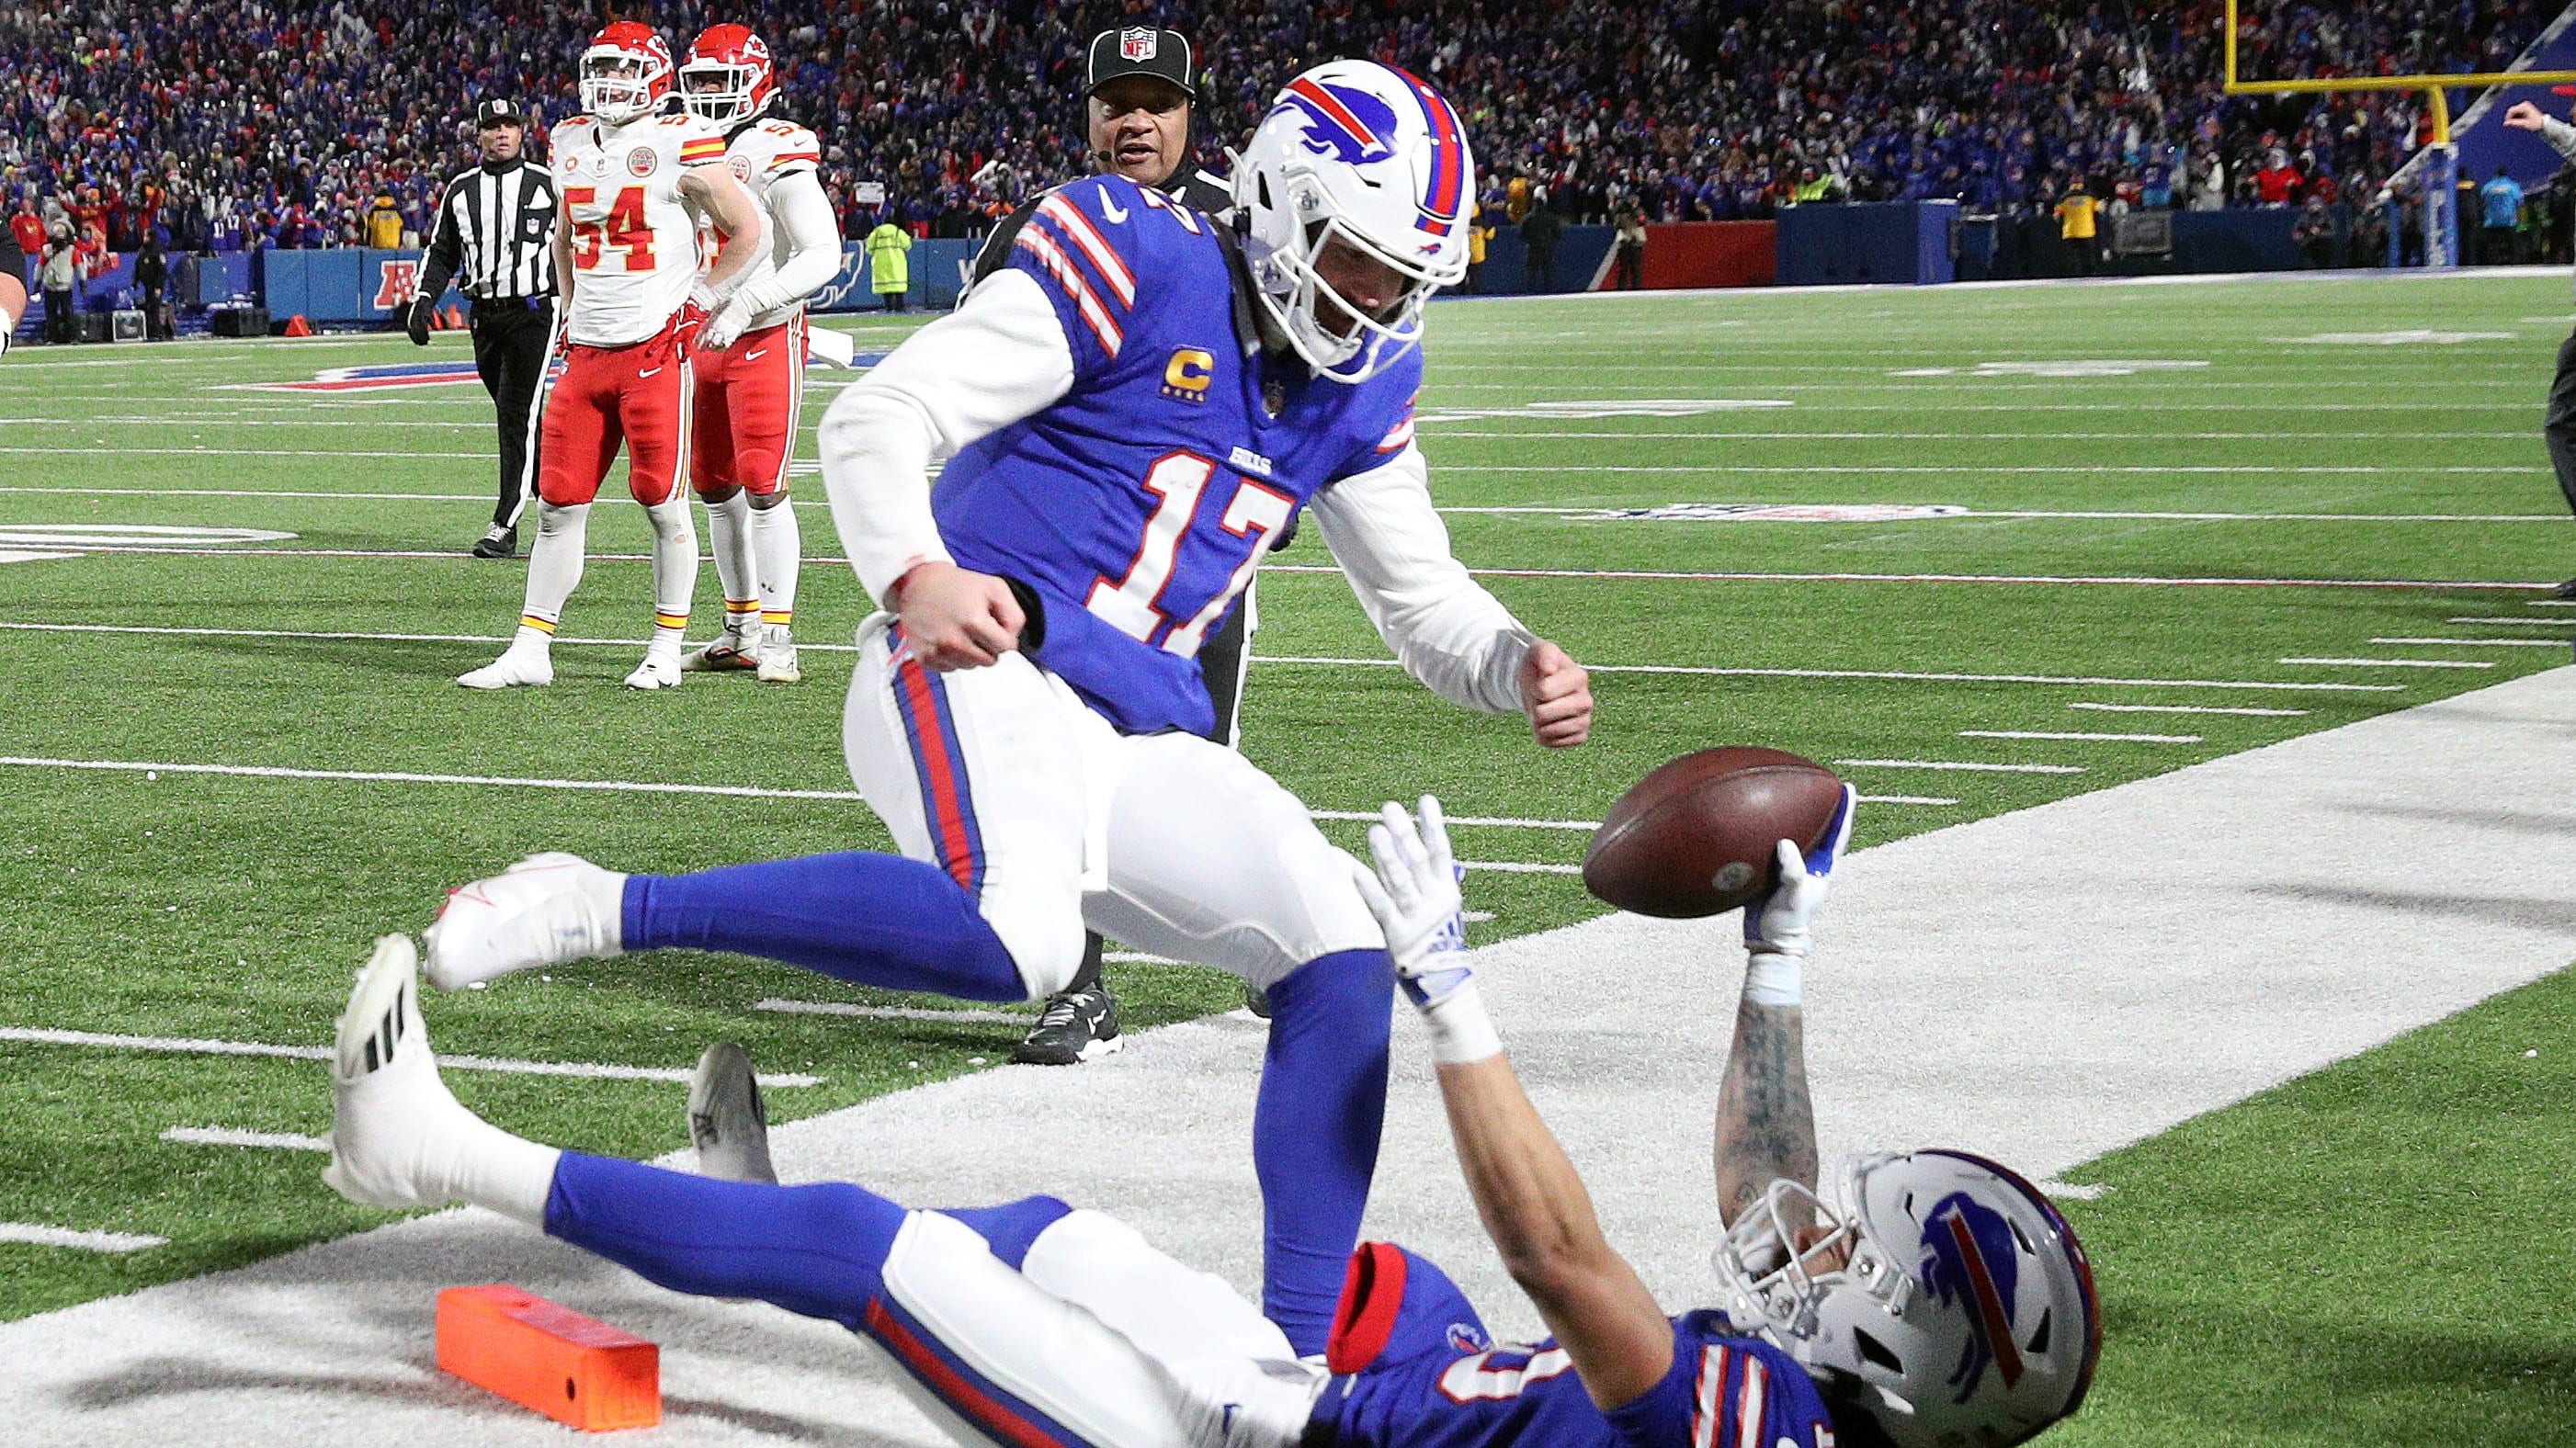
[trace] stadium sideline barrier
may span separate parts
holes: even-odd
[[[1796,206],[1783,210],[1778,220],[1776,278],[1781,286],[1874,283],[1940,284],[1954,280],[1960,208],[1955,200]]]

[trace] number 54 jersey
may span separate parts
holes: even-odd
[[[1262,555],[1308,501],[1339,481],[1387,464],[1410,444],[1420,352],[1357,385],[1314,379],[1293,353],[1265,353],[1253,326],[1248,276],[1211,219],[1156,191],[1113,176],[1067,184],[1039,203],[1013,243],[1008,266],[1033,278],[1056,312],[1074,364],[1071,390],[1037,412],[962,449],[939,478],[932,500],[941,538],[960,566],[1016,580],[1039,596],[1045,625],[1031,652],[1119,728],[1134,734],[1174,728],[1205,734],[1214,716],[1193,656],[1242,595]]]
[[[619,348],[652,338],[666,328],[686,302],[698,270],[696,223],[681,199],[680,176],[687,169],[726,162],[726,142],[721,130],[691,114],[651,115],[613,128],[586,114],[561,123],[551,132],[550,152],[568,225],[574,273],[567,336],[575,345]]]

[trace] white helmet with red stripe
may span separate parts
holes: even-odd
[[[679,66],[680,92],[685,108],[717,125],[730,125],[757,117],[773,102],[777,90],[770,48],[753,31],[738,23],[711,25],[694,40]]]
[[[1318,374],[1343,382],[1360,382],[1390,366],[1419,341],[1424,303],[1435,290],[1465,277],[1474,182],[1472,155],[1456,112],[1438,92],[1405,72],[1375,62],[1342,60],[1312,68],[1288,83],[1236,161],[1233,183],[1257,294],[1269,315]],[[1393,270],[1401,284],[1392,300],[1373,309],[1353,304],[1318,273],[1316,258],[1335,239]]]
[[[1839,1211],[1796,1182],[1776,1181],[1763,1201],[1738,1215],[1714,1257],[1731,1325],[1792,1352],[1816,1377],[1837,1417],[1863,1411],[1897,1448],[2017,1444],[2076,1411],[2087,1392],[2100,1351],[2101,1317],[2089,1263],[2063,1215],[2024,1178],[1985,1158],[1952,1150],[1854,1156],[1846,1162]],[[1783,1250],[1811,1221],[1818,1230],[1802,1251]]]
[[[577,85],[584,110],[610,126],[622,125],[655,111],[670,91],[674,66],[668,44],[648,26],[637,21],[617,21],[600,30],[580,57]]]

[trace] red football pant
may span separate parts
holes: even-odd
[[[592,503],[623,444],[628,454],[632,495],[645,506],[657,506],[677,495],[688,442],[692,369],[676,321],[648,340],[616,349],[569,345],[565,369],[544,396],[538,491],[545,502],[559,506]]]
[[[703,495],[734,485],[763,496],[787,488],[787,469],[796,439],[806,357],[806,324],[801,314],[784,323],[744,333],[723,351],[699,351],[693,358],[696,385],[691,448],[691,484]]]

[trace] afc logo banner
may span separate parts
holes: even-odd
[[[387,258],[378,262],[378,282],[372,304],[373,308],[391,310],[406,307],[414,300],[418,292],[422,261],[417,258]]]

